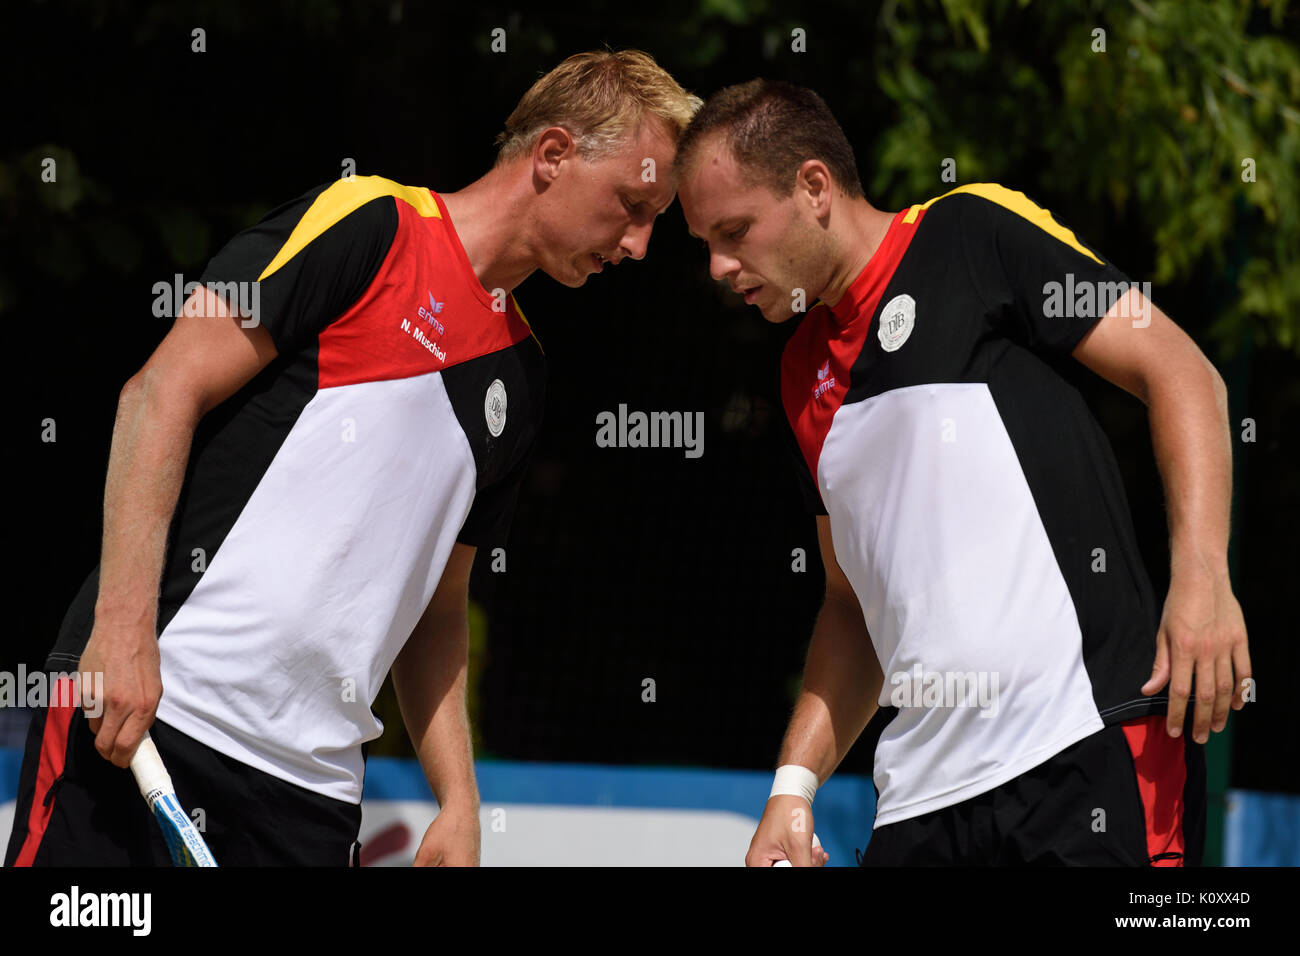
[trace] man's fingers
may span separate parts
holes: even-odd
[[[105,759],[111,761],[115,750],[115,743],[123,725],[126,714],[119,708],[107,707],[102,718],[90,721],[92,728],[98,723],[94,745],[97,752]]]
[[[1172,655],[1168,706],[1167,731],[1172,738],[1181,735],[1186,715],[1187,705],[1191,692],[1195,661],[1190,655],[1186,656],[1180,655],[1176,650]]]
[[[1225,728],[1234,695],[1233,666],[1229,654],[1223,652],[1215,663],[1216,690],[1211,721],[1211,727],[1214,732],[1220,732]]]
[[[778,841],[774,841],[761,843],[756,840],[746,855],[745,862],[746,867],[770,867],[781,861],[790,862],[788,854]]]
[[[800,866],[805,867],[813,865],[811,844],[810,839],[806,842],[801,839],[797,839],[789,850],[789,859],[794,866]]]
[[[1193,739],[1198,743],[1205,744],[1208,740],[1212,716],[1215,710],[1216,681],[1215,662],[1213,658],[1202,658],[1196,662]]]
[[[1157,648],[1156,655],[1151,676],[1141,689],[1142,694],[1149,696],[1158,692],[1165,686],[1169,679],[1169,659],[1167,634],[1162,629],[1157,636]]]
[[[1247,691],[1252,680],[1251,673],[1251,666],[1248,648],[1244,640],[1232,648],[1232,657],[1236,679],[1232,706],[1238,710],[1242,709],[1247,699]]]
[[[128,766],[145,734],[153,721],[153,713],[144,714],[134,713],[126,718],[116,736],[109,760],[116,766],[124,768]]]

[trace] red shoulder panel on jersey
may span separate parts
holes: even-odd
[[[480,284],[444,209],[442,218],[424,217],[407,202],[395,200],[400,221],[388,256],[364,294],[319,336],[319,388],[410,377],[441,370],[513,345],[532,334],[510,295],[503,293],[504,313],[495,309],[496,300]]]
[[[919,210],[913,222],[904,222],[909,210],[905,209],[896,214],[887,233],[873,257],[833,309],[820,301],[806,316],[784,349],[781,368],[782,403],[815,484],[821,450],[834,416],[850,388],[850,371],[866,341],[876,308],[926,211]]]

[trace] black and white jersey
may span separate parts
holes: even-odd
[[[225,246],[210,262],[200,282],[257,283],[255,319],[268,329],[280,354],[244,388],[205,416],[198,427],[170,533],[161,583],[158,626],[163,690],[157,718],[225,755],[318,793],[356,804],[362,799],[363,744],[380,736],[382,726],[369,709],[386,675],[434,592],[456,540],[476,546],[502,544],[528,455],[540,428],[545,382],[542,352],[512,297],[481,287],[438,194],[378,177],[358,177],[320,187],[274,210]],[[98,572],[87,581],[67,616],[48,667],[70,670],[89,636],[98,586]]]
[[[996,185],[969,185],[898,213],[874,256],[834,308],[820,302],[803,317],[782,358],[782,401],[797,444],[802,482],[811,505],[829,517],[837,560],[853,586],[885,676],[880,705],[899,707],[877,743],[874,776],[879,795],[877,827],[960,802],[1006,782],[1103,726],[1166,710],[1167,697],[1141,695],[1154,659],[1159,610],[1139,554],[1118,467],[1106,438],[1079,394],[1055,369],[1129,284],[1125,276],[1024,195]]]

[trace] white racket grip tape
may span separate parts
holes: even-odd
[[[151,737],[146,733],[135,753],[130,765],[142,795],[151,809],[163,793],[174,793],[174,786]]]
[[[783,860],[780,860],[773,863],[773,867],[791,867],[794,865],[787,859]],[[821,842],[814,831],[812,838],[812,847],[815,848],[821,847]]]

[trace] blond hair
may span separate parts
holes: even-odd
[[[580,156],[589,161],[611,153],[625,135],[636,130],[644,117],[653,116],[661,120],[675,140],[702,106],[702,100],[684,89],[646,53],[634,50],[616,52],[607,50],[574,54],[536,81],[506,120],[505,129],[495,139],[500,148],[497,164],[512,161],[530,150],[541,132],[555,125],[566,129],[574,136]]]

